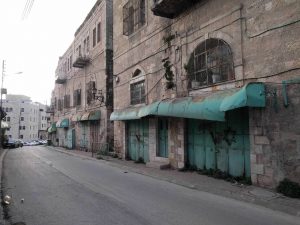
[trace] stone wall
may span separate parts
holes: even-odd
[[[300,110],[299,106],[300,98],[300,88],[299,79],[287,85],[287,95],[284,94],[282,84],[271,84],[267,85],[267,104],[266,108],[260,109],[251,109],[250,112],[251,155],[251,170],[253,183],[262,186],[273,188],[284,178],[288,178],[293,181],[300,183],[300,116]],[[286,95],[288,99],[288,105],[285,106],[284,99]]]
[[[119,78],[119,82],[114,82],[114,111],[130,107],[130,84],[133,72],[137,69],[141,70],[145,76],[146,92],[146,105],[158,100],[190,95],[199,96],[207,92],[245,86],[249,82],[266,82],[267,88],[267,108],[259,109],[249,108],[250,121],[251,171],[253,184],[273,188],[277,185],[279,181],[286,177],[299,183],[300,164],[299,159],[299,129],[298,122],[299,100],[297,84],[289,84],[287,90],[290,103],[287,107],[284,106],[281,80],[288,80],[299,77],[300,63],[300,16],[300,2],[296,0],[218,0],[202,1],[173,19],[169,19],[156,16],[151,12],[151,1],[147,1],[146,25],[129,36],[123,35],[122,9],[127,0],[113,1],[114,8],[114,75]],[[235,80],[213,85],[193,91],[188,90],[188,78],[184,66],[197,46],[208,38],[218,38],[223,40],[231,47],[235,74]],[[169,159],[172,166],[176,168],[183,168],[185,160],[185,124],[184,119],[172,118],[169,129]],[[170,90],[166,90],[162,60],[168,57],[171,63],[176,86]],[[119,142],[124,156],[126,147],[125,123],[117,120],[114,124],[114,135],[115,141]],[[150,119],[150,160],[154,161],[157,148],[157,135],[155,125],[155,119]],[[164,42],[164,38],[174,35],[170,43]]]

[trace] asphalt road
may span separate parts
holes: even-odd
[[[238,201],[187,188],[149,177],[125,171],[119,168],[114,167],[103,161],[95,161],[73,156],[38,146],[9,150],[4,160],[3,179],[4,192],[12,196],[13,201],[8,208],[11,223],[23,221],[28,225],[144,225],[157,225],[291,225],[300,224],[300,219],[286,214],[270,210],[259,206]],[[20,202],[23,197],[25,202]]]

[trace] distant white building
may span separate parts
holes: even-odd
[[[24,141],[27,141],[39,139],[47,139],[46,133],[47,129],[47,119],[48,117],[46,111],[46,105],[39,103],[31,101],[30,97],[22,95],[7,95],[2,104],[3,105],[3,109],[7,114],[3,120],[7,122],[11,127],[6,131],[6,135],[10,138],[15,139],[20,139]]]

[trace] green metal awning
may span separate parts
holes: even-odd
[[[138,111],[138,114],[137,114],[139,118],[140,118],[151,115],[157,115],[157,109],[160,104],[160,101],[159,101],[148,105],[140,107]]]
[[[71,118],[71,121],[75,122],[80,121],[82,115],[80,114],[75,114],[77,115],[73,115]]]
[[[56,128],[68,128],[69,126],[69,119],[67,118],[63,118],[65,119],[60,119],[56,124]]]
[[[215,98],[209,97],[191,97],[181,98],[169,100],[165,100],[160,103],[157,110],[157,115],[161,116],[176,117],[184,118],[199,119],[206,120],[221,121],[225,121],[225,113],[220,111],[219,107],[223,99],[219,96],[215,96]]]
[[[97,111],[93,111],[89,113],[89,115],[88,119],[91,120],[99,120],[101,117],[101,111],[99,110],[95,110]]]
[[[140,108],[131,108],[127,109],[124,109],[119,111],[115,111],[111,114],[110,119],[111,120],[115,121],[130,120],[140,119],[139,115],[138,117],[138,112]]]
[[[49,128],[48,129],[48,133],[56,132],[57,128],[56,127],[56,122],[53,122]]]
[[[63,118],[60,124],[60,128],[68,128],[69,126],[69,119],[67,118],[64,119]]]
[[[87,112],[85,113],[81,116],[80,121],[88,121],[89,113],[90,112]]]
[[[188,97],[164,100],[150,104],[149,105],[136,108],[129,108],[122,110],[113,112],[111,115],[110,120],[132,120],[139,119],[143,117],[151,115],[173,117],[187,118],[196,119],[218,121],[225,121],[225,112],[234,109],[248,106],[249,107],[265,107],[265,98],[264,83],[250,83],[241,88],[237,88],[213,92],[208,92],[200,96]]]
[[[87,112],[82,115],[80,119],[80,121],[84,121],[99,120],[101,117],[101,111],[99,110],[94,110],[96,111]]]
[[[246,85],[241,89],[235,93],[230,96],[226,97],[222,102],[220,106],[220,110],[222,111],[226,111],[230,110],[247,106],[250,107],[265,107],[266,102],[265,97],[265,87],[263,83],[251,83],[247,85]]]

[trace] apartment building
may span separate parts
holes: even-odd
[[[113,103],[112,78],[113,80],[112,61],[112,0],[98,0],[93,7],[75,33],[73,41],[69,47],[59,59],[56,71],[56,75],[55,86],[52,95],[51,109],[48,111],[52,113],[51,119],[52,123],[48,131],[53,144],[57,146],[80,149],[87,151],[94,151],[111,143],[113,138],[113,125],[109,119],[112,111]]]
[[[299,79],[300,63],[299,26],[300,2],[295,0],[286,1],[264,0],[176,0],[122,0],[113,2],[114,52],[114,111],[110,118],[114,123],[114,139],[121,157],[159,166],[169,164],[174,168],[191,168],[199,170],[217,170],[235,177],[243,177],[252,181],[256,185],[273,188],[284,178],[300,183],[300,136]]]
[[[6,132],[7,137],[14,139],[20,139],[24,141],[28,141],[40,139],[47,139],[47,120],[48,116],[46,112],[46,105],[39,103],[31,101],[30,97],[25,96],[21,95],[12,95],[8,94],[2,103],[3,109],[7,115],[3,120],[9,124],[10,128],[7,129]]]

